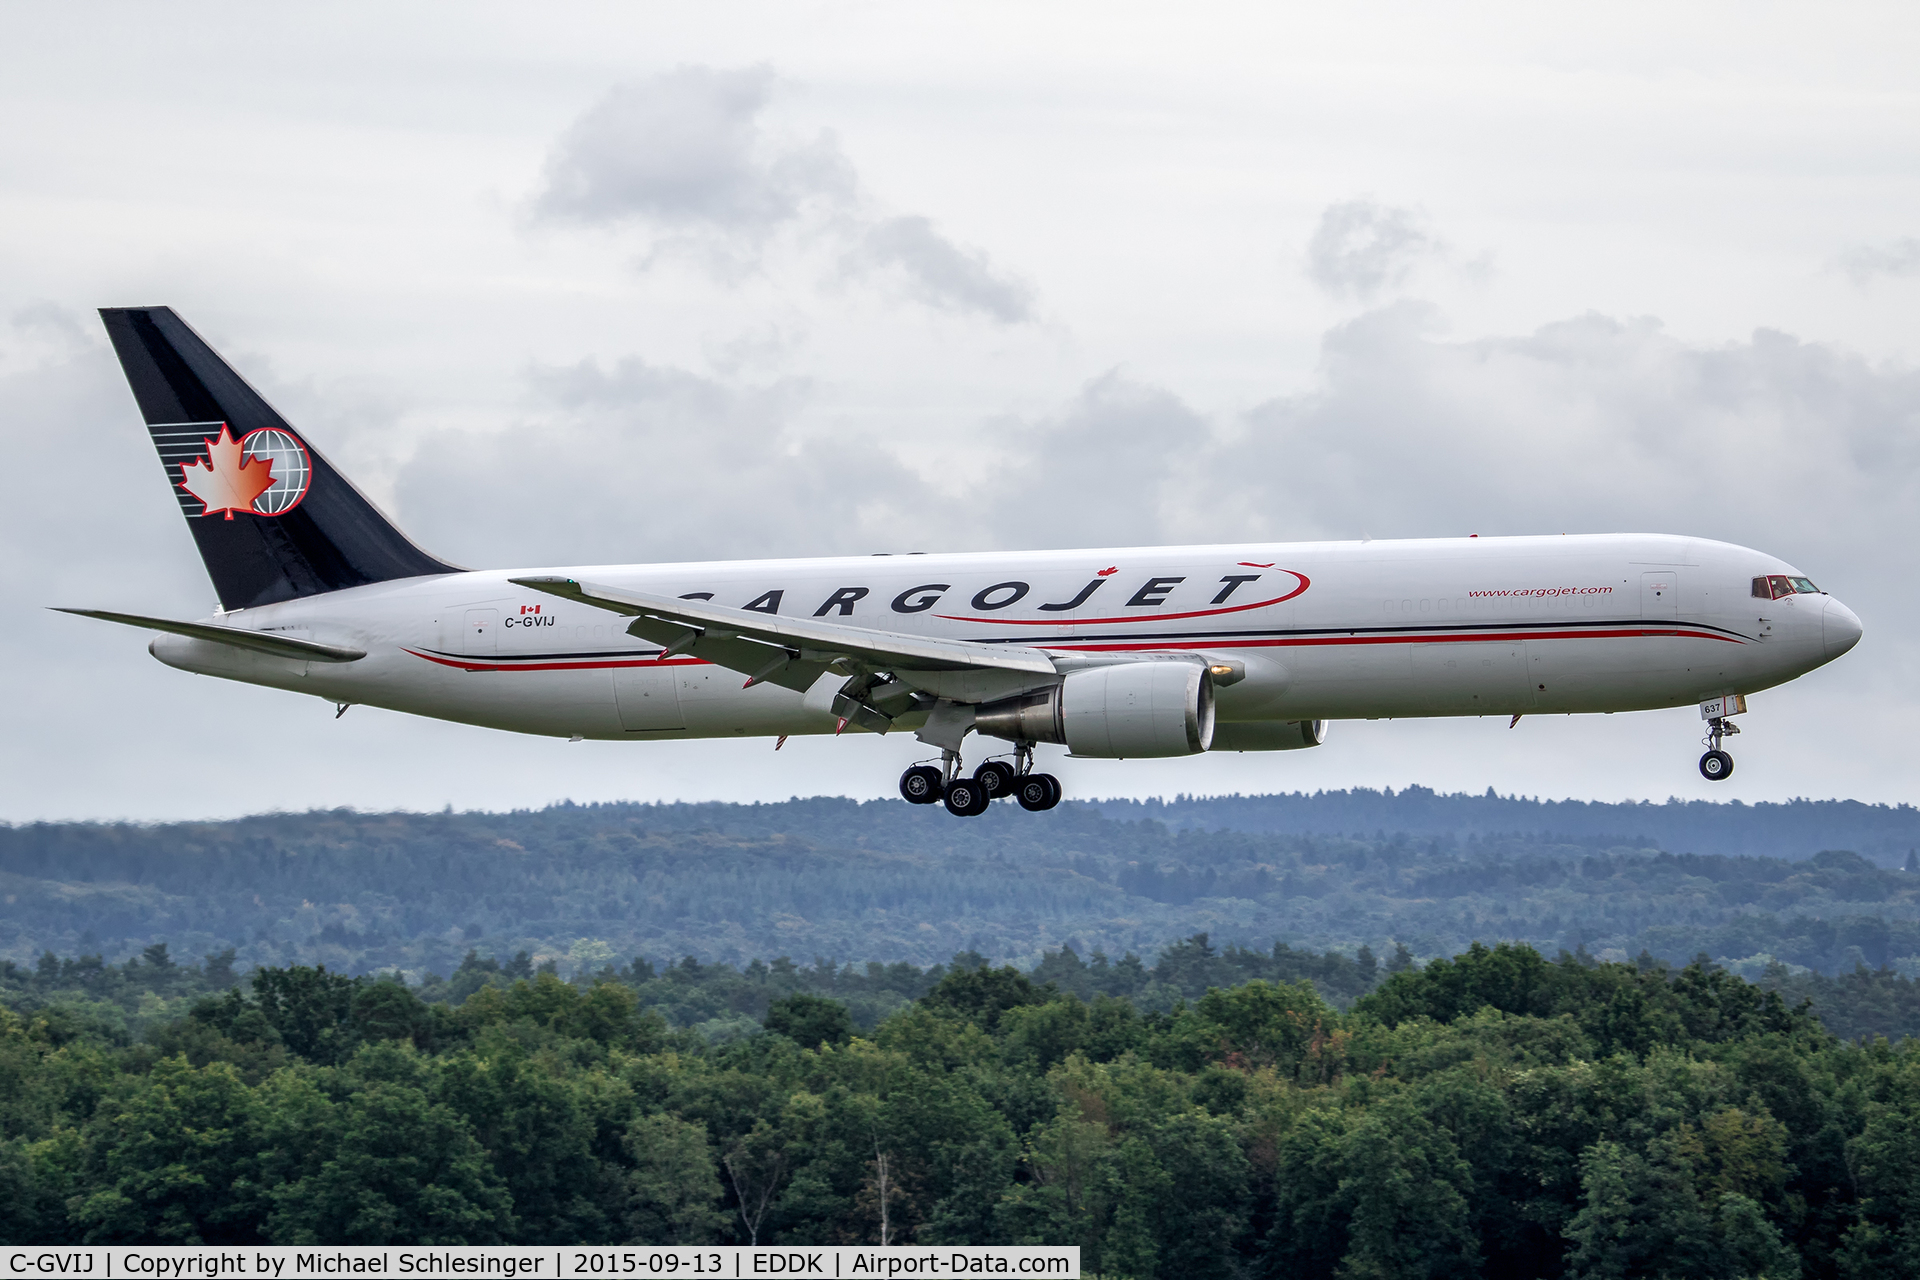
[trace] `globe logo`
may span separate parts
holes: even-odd
[[[263,427],[250,433],[241,442],[241,459],[266,461],[271,467],[271,482],[251,503],[253,513],[269,516],[282,515],[297,505],[305,495],[311,480],[311,462],[302,444],[287,431]]]

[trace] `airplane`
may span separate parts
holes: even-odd
[[[1790,564],[1756,550],[1688,535],[1623,534],[1260,543],[465,570],[417,547],[168,307],[102,309],[101,317],[221,603],[212,617],[186,621],[75,607],[63,611],[152,630],[151,655],[178,670],[318,696],[337,708],[361,705],[572,741],[909,732],[935,752],[900,776],[902,797],[974,817],[1002,797],[1039,812],[1060,802],[1061,783],[1035,766],[1038,746],[1065,746],[1071,756],[1120,759],[1317,748],[1336,719],[1610,713],[1698,704],[1705,727],[1700,774],[1720,782],[1734,771],[1725,744],[1750,695],[1792,680],[1848,652],[1863,635],[1859,617]],[[961,755],[968,734],[1007,745],[966,773]]]

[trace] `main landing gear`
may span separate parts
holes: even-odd
[[[1698,767],[1702,776],[1709,781],[1724,781],[1732,775],[1734,768],[1733,756],[1721,749],[1724,736],[1740,734],[1740,728],[1724,717],[1713,717],[1708,720],[1708,734],[1702,741],[1710,748],[1700,759]]]
[[[1012,796],[1026,811],[1044,811],[1058,804],[1063,793],[1059,782],[1053,775],[1033,772],[1033,744],[1021,744],[1015,749],[1013,763],[993,758],[980,764],[970,777],[962,775],[960,753],[951,750],[943,752],[940,768],[925,763],[908,768],[900,777],[899,789],[904,799],[913,804],[943,803],[953,815],[967,817],[983,814],[993,800]]]

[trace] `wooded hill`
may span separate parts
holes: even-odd
[[[1173,827],[1306,834],[1402,833],[1410,838],[1512,836],[1657,847],[1671,852],[1802,859],[1825,849],[1848,849],[1885,868],[1902,867],[1920,848],[1920,809],[1847,800],[1793,800],[1760,803],[1695,801],[1637,802],[1547,801],[1519,796],[1444,794],[1417,785],[1399,791],[1362,789],[1248,796],[1178,797],[1170,801],[1093,801],[1105,815],[1122,819],[1153,818]]]
[[[1175,940],[1204,931],[1218,943],[1388,955],[1402,945],[1420,960],[1456,953],[1475,941],[1512,940],[1614,960],[1649,955],[1679,965],[1701,952],[1752,978],[1773,961],[1835,975],[1884,966],[1920,976],[1920,872],[1890,869],[1852,852],[1796,845],[1797,859],[1662,848],[1648,836],[1459,831],[1410,835],[1387,824],[1407,805],[1423,823],[1452,806],[1477,823],[1486,799],[1409,793],[1186,801],[1151,809],[1069,804],[1039,816],[1001,808],[969,822],[898,803],[816,799],[766,805],[567,805],[516,813],[273,814],[217,823],[39,824],[0,828],[0,956],[28,966],[46,951],[120,961],[162,941],[189,957],[233,950],[238,968],[323,963],[334,971],[451,975],[470,949],[505,958],[523,950],[567,977],[633,961],[749,964],[755,957],[932,965],[961,950],[1028,967],[1065,943],[1081,956],[1154,956]],[[1262,831],[1198,825],[1196,814],[1268,814],[1327,806],[1351,831]],[[1889,831],[1912,811],[1864,808]],[[1847,835],[1849,809],[1818,807]],[[1158,812],[1189,827],[1114,812]],[[1728,827],[1754,826],[1725,806]]]

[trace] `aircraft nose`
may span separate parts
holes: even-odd
[[[1822,624],[1824,652],[1829,660],[1839,657],[1854,647],[1863,634],[1863,626],[1857,615],[1849,608],[1836,599],[1829,597],[1824,611]]]

